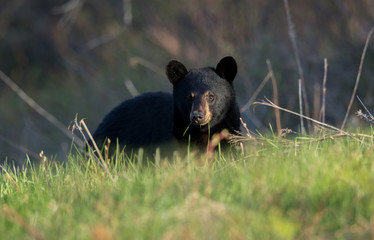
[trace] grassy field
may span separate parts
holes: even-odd
[[[0,239],[224,239],[369,239],[374,237],[374,154],[373,130],[369,130],[367,138],[360,142],[357,138],[335,136],[324,140],[317,138],[296,138],[290,141],[280,141],[276,138],[268,137],[263,139],[263,147],[251,141],[246,148],[246,154],[230,153],[215,156],[214,161],[208,162],[205,156],[190,154],[185,157],[176,157],[172,160],[158,160],[154,163],[138,164],[134,155],[133,161],[121,159],[106,172],[93,161],[88,161],[73,151],[65,163],[58,163],[46,158],[46,164],[28,164],[22,169],[15,170],[12,166],[3,166],[0,181]]]

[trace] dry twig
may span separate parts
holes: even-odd
[[[19,145],[19,144],[8,139],[8,138],[1,135],[0,136],[0,140],[5,142],[11,146],[15,148],[24,153],[28,154],[28,155],[33,157],[37,159],[41,159],[40,158],[38,154],[24,147]]]
[[[361,100],[357,95],[357,98],[364,108],[365,110],[368,114],[363,114],[361,110],[358,110],[356,113],[356,115],[362,119],[363,119],[371,123],[372,124],[374,124],[374,118],[373,116]]]
[[[153,63],[143,58],[136,56],[129,58],[129,62],[130,66],[134,67],[138,65],[140,65],[156,73],[161,76],[164,76],[164,70],[160,68],[160,67]]]
[[[265,97],[266,101],[260,102],[255,102],[252,104],[257,105],[262,105],[271,107],[279,109],[279,110],[287,112],[292,114],[306,119],[312,122],[325,127],[328,128],[332,129],[341,133],[343,133],[349,136],[354,137],[353,135],[338,128],[325,123],[323,123],[319,121],[309,117],[303,115],[292,111],[278,106],[276,105],[268,99],[266,98]]]
[[[47,120],[55,126],[62,132],[71,139],[76,141],[75,142],[79,147],[83,147],[83,142],[79,139],[74,137],[74,135],[69,131],[67,127],[63,124],[54,116],[48,112],[37,103],[30,97],[11,79],[0,70],[0,79],[9,87],[27,104],[38,113]]]
[[[359,97],[360,96],[356,96],[359,101],[364,108],[365,110],[369,115],[372,120],[374,120],[374,117],[373,116],[367,108]]]
[[[326,57],[324,60],[324,71],[323,82],[322,87],[323,85],[322,92],[322,105],[321,110],[322,122],[325,123],[325,118],[326,102],[325,97],[326,99],[326,93],[327,89],[326,88],[327,75],[327,71],[328,65]]]
[[[304,76],[303,74],[303,70],[301,66],[301,64],[296,38],[295,27],[291,17],[290,8],[289,10],[288,0],[284,0],[284,4],[286,12],[289,31],[289,35],[291,40],[293,50],[295,57],[297,68],[301,81],[302,97],[300,93],[298,98],[303,98],[305,109],[306,116],[309,117],[309,106],[306,89]],[[309,123],[308,121],[308,126],[310,129]]]
[[[79,0],[71,0],[66,3],[53,9],[53,13],[56,14],[63,14],[61,18],[60,19],[58,24],[70,31],[70,30],[72,26],[83,6],[84,2],[85,1]]]
[[[240,109],[240,113],[242,113],[248,109],[253,103],[254,101],[257,97],[260,92],[271,77],[271,73],[269,72],[265,77],[259,86],[253,94],[252,96],[246,104]]]
[[[302,82],[301,79],[299,79],[298,84],[299,102],[300,118],[300,123],[301,133],[304,137],[305,133],[305,131],[303,119],[301,116],[303,115],[303,105],[301,95],[302,95],[301,90],[302,86]]]
[[[272,84],[273,90],[273,100],[276,105],[279,105],[278,96],[278,91],[276,79],[274,74],[270,60],[266,60],[267,65],[268,69],[268,72],[271,73]],[[282,134],[281,133],[282,128],[280,118],[280,113],[279,109],[274,109],[275,116],[278,135]]]
[[[344,118],[341,128],[342,129],[344,128],[350,111],[354,100],[354,97],[356,94],[362,70],[362,68],[366,53],[369,42],[374,29],[374,27],[372,27],[368,34],[364,48],[362,54],[358,72],[356,79],[356,81],[352,95],[348,106],[347,111]]]
[[[262,146],[263,146],[263,144],[257,141],[250,133],[249,129],[247,127],[246,123],[244,123],[244,122],[241,117],[240,120],[243,126],[246,130],[247,132],[247,136],[251,138],[249,139],[252,139],[258,144]]]

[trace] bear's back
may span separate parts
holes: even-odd
[[[135,148],[147,146],[156,146],[160,144],[172,141],[173,137],[173,98],[171,93],[161,92],[150,92],[124,101],[110,112],[106,116],[93,135],[96,142],[101,146],[107,137],[111,140],[111,146],[115,146],[118,138],[119,145],[129,148]]]

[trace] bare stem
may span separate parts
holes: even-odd
[[[266,102],[254,102],[253,105],[262,105],[271,107],[279,109],[279,110],[287,112],[300,117],[305,118],[305,119],[317,124],[334,130],[352,137],[354,137],[353,135],[338,128],[328,124],[320,122],[320,121],[314,119],[303,115],[292,111],[278,106],[276,105],[268,99],[266,98]]]
[[[271,74],[272,83],[273,91],[273,100],[276,105],[279,105],[278,96],[278,91],[276,79],[274,74],[270,60],[266,60],[267,65],[269,73]],[[278,135],[279,137],[281,134],[281,130],[282,128],[280,118],[280,113],[279,109],[274,109],[275,116]]]
[[[80,121],[78,126],[77,122],[77,116],[74,121],[75,125],[75,127],[81,131],[82,135],[84,135],[82,131],[81,125],[84,129],[88,135],[98,155],[100,160],[100,164],[104,169],[112,181],[113,185],[115,182],[115,180],[109,170],[100,151],[89,130],[83,119],[81,120]]]
[[[302,99],[301,94],[302,96],[301,88],[302,82],[301,84],[301,80],[300,78],[298,82],[299,84],[298,83],[299,88],[298,86],[299,92],[298,90],[299,96],[299,103],[300,119],[300,123],[301,133],[303,137],[305,134],[304,129],[304,125],[303,118],[301,117],[303,114],[303,108]]]
[[[341,128],[342,129],[344,128],[350,111],[355,97],[360,79],[362,68],[366,53],[369,42],[374,29],[374,27],[372,27],[368,34],[364,48],[362,54],[358,72],[356,79],[356,81],[352,95],[348,106],[347,111],[344,118]]]
[[[271,77],[271,73],[269,72],[265,77],[261,83],[253,94],[252,96],[246,104],[240,109],[240,113],[242,113],[248,109],[252,104],[257,97],[260,92]]]
[[[301,86],[303,99],[305,107],[305,112],[308,117],[310,116],[309,111],[309,107],[306,89],[305,84],[305,79],[303,74],[303,70],[301,66],[301,64],[298,47],[297,46],[295,27],[291,17],[290,8],[289,10],[288,0],[284,0],[285,10],[286,8],[287,21],[289,30],[289,34],[291,41],[293,50],[295,57],[297,68],[301,81]],[[309,122],[308,121],[308,126],[311,127],[309,126]]]
[[[324,71],[323,82],[322,87],[323,85],[322,92],[322,105],[321,110],[322,118],[322,122],[325,123],[325,116],[326,102],[325,97],[326,99],[326,93],[327,89],[326,88],[327,75],[327,71],[328,65],[326,57],[324,60]]]

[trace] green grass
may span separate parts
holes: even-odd
[[[78,154],[70,154],[66,163],[58,163],[47,159],[46,166],[28,163],[24,168],[15,170],[10,166],[4,166],[0,180],[0,239],[270,239],[368,239],[374,236],[374,145],[373,140],[368,140],[363,143],[351,138],[346,137],[311,142],[294,145],[296,141],[285,144],[269,138],[267,143],[263,146],[252,143],[247,147],[245,156],[235,153],[218,156],[210,163],[206,161],[204,156],[190,154],[189,158],[177,157],[172,161],[161,161],[156,164],[123,163],[123,159],[109,169],[113,179],[95,163],[85,160]]]

